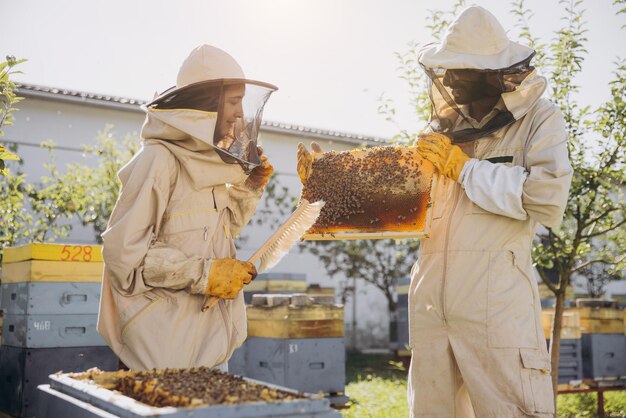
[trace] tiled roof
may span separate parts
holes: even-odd
[[[24,83],[16,83],[18,90],[18,94],[27,97],[34,97],[55,99],[55,98],[88,104],[103,106],[142,112],[140,106],[148,102],[145,100],[101,94],[44,86]],[[362,144],[365,143],[369,145],[378,144],[388,144],[392,142],[389,139],[336,131],[326,130],[284,123],[263,120],[262,125],[264,130],[282,133],[295,133],[306,137]]]

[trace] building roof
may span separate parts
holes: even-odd
[[[28,98],[36,98],[52,100],[59,100],[89,105],[143,113],[140,105],[147,104],[146,100],[100,94],[24,83],[16,83],[19,95]],[[384,145],[392,143],[390,139],[336,131],[327,130],[271,121],[263,120],[261,129],[265,131],[288,134],[295,134],[304,139],[317,139],[367,145]]]

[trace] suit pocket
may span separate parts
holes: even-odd
[[[520,349],[521,363],[522,361],[521,376],[522,386],[524,394],[524,401],[525,413],[532,415],[537,413],[554,414],[554,398],[550,368],[550,361],[546,354],[539,350],[529,349]]]
[[[132,329],[140,319],[159,303],[163,300],[159,297],[150,293],[145,293],[143,296],[148,299],[147,303],[134,314],[123,326],[121,330],[121,336],[123,342],[124,338],[128,331]]]
[[[515,257],[513,251],[495,251],[490,254],[488,274],[487,311],[488,345],[493,348],[537,348],[538,344],[534,305],[534,295],[530,278],[517,267],[514,261]]]

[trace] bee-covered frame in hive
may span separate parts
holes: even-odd
[[[427,237],[432,215],[431,211],[436,183],[435,167],[418,154],[415,146],[385,146],[337,152],[331,151],[316,157],[313,162],[310,175],[303,183],[301,198],[310,201],[324,200],[325,205],[317,221],[301,239],[313,240],[383,239],[387,238],[396,239]]]

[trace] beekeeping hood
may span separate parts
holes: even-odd
[[[144,106],[149,118],[155,118],[164,123],[188,134],[214,148],[224,162],[241,165],[246,173],[260,164],[257,148],[257,137],[261,123],[263,108],[271,93],[277,90],[276,86],[266,83],[246,79],[240,65],[225,51],[209,45],[202,45],[192,51],[180,68],[175,86],[158,95],[151,102]]]
[[[450,136],[455,143],[466,142],[481,138],[512,123],[522,117],[539,98],[547,87],[545,78],[537,75],[530,62],[535,54],[533,49],[509,40],[504,29],[493,15],[482,7],[473,6],[464,10],[449,26],[441,42],[428,44],[419,51],[419,62],[427,76],[428,88],[431,104],[430,129]],[[476,121],[468,115],[468,104],[459,105],[454,100],[451,89],[442,83],[447,70],[469,69],[492,74],[491,80],[497,79],[501,98],[490,114],[481,121]]]

